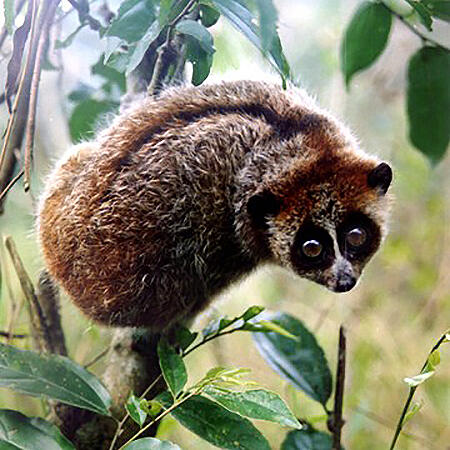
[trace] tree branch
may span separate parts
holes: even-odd
[[[342,428],[345,422],[342,417],[344,392],[345,376],[346,348],[346,343],[345,328],[341,325],[339,332],[338,357],[337,365],[336,382],[334,404],[334,409],[332,413],[328,424],[329,428],[333,435],[333,441],[332,450],[341,450],[341,436]]]
[[[166,71],[164,62],[166,54],[170,47],[173,31],[178,22],[191,12],[192,7],[196,4],[197,0],[190,0],[179,14],[167,25],[166,36],[164,41],[157,50],[157,58],[154,67],[151,80],[148,86],[147,92],[149,96],[156,95],[161,86],[162,80]]]

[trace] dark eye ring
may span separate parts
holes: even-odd
[[[346,243],[352,247],[358,248],[363,246],[367,241],[368,237],[368,233],[367,232],[364,228],[360,227],[355,227],[346,233],[345,239]]]
[[[323,250],[323,245],[318,241],[314,239],[312,239],[304,242],[301,247],[302,252],[306,257],[311,258],[316,258],[320,256],[322,254]]]

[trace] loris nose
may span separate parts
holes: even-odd
[[[357,281],[357,279],[356,278],[350,275],[345,275],[338,280],[337,283],[335,290],[337,292],[346,292],[351,290],[355,285]]]

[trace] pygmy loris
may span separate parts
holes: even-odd
[[[240,81],[207,86],[168,89],[155,99],[149,98],[117,118],[95,141],[81,144],[68,151],[48,178],[39,208],[38,232],[45,263],[50,272],[84,313],[99,323],[123,326],[144,326],[156,331],[163,330],[183,319],[191,318],[206,306],[214,295],[265,262],[275,263],[337,292],[348,291],[355,285],[364,266],[378,248],[384,235],[389,200],[386,193],[393,177],[388,165],[362,152],[346,128],[327,113],[318,108],[303,91],[260,82]]]

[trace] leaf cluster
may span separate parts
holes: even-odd
[[[435,165],[444,157],[450,141],[450,122],[447,117],[450,110],[450,50],[422,33],[416,24],[417,20],[428,31],[432,31],[434,20],[439,19],[450,23],[450,5],[449,1],[425,0],[406,0],[410,7],[400,11],[393,9],[392,1],[376,2],[363,1],[355,12],[346,30],[341,46],[341,68],[348,87],[355,74],[370,67],[380,56],[387,46],[394,18],[400,21],[421,38],[423,46],[409,59],[407,75],[407,112],[409,123],[409,137],[413,145],[417,148]]]
[[[271,0],[125,0],[120,5],[117,13],[108,25],[98,30],[102,39],[106,41],[106,50],[92,69],[92,74],[103,76],[107,81],[102,86],[100,92],[83,84],[68,98],[76,103],[69,122],[72,140],[76,142],[89,136],[102,115],[117,110],[120,94],[124,94],[125,78],[120,79],[120,75],[128,77],[142,66],[146,71],[150,70],[152,76],[148,89],[153,94],[162,82],[175,78],[188,61],[192,67],[191,82],[195,85],[201,85],[209,76],[215,52],[213,36],[209,30],[222,16],[246,38],[257,47],[281,76],[284,84],[290,76],[290,69],[283,52],[277,29],[277,12]],[[86,25],[85,21],[58,46],[65,48],[69,46],[82,27]],[[120,92],[112,89],[113,80],[119,80]],[[103,66],[102,72],[95,71],[94,67]],[[163,63],[167,66],[164,74],[160,67]],[[151,60],[151,68],[147,67],[146,59]],[[174,42],[182,43],[177,47]]]

